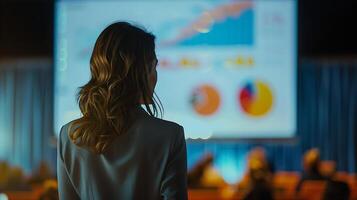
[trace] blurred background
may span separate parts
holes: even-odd
[[[164,118],[180,122],[185,128],[187,140],[190,199],[238,199],[246,197],[249,192],[254,191],[256,170],[264,176],[264,180],[258,178],[258,182],[270,183],[273,198],[288,199],[296,196],[297,186],[301,196],[320,199],[330,185],[316,183],[308,189],[302,186],[301,180],[336,180],[347,183],[350,199],[356,199],[357,139],[357,32],[354,26],[357,17],[355,1],[311,1],[305,0],[245,1],[224,0],[218,1],[135,1],[131,4],[126,1],[69,1],[1,0],[0,5],[0,194],[0,199],[56,199],[56,148],[57,136],[60,126],[78,116],[74,94],[76,89],[87,80],[91,46],[102,29],[114,20],[131,20],[142,25],[157,36],[157,49],[159,61],[159,83],[157,91],[165,107]],[[191,30],[185,26],[190,21],[199,36],[184,40],[178,29]],[[230,21],[233,26],[223,25],[220,14],[227,18],[239,15],[241,21]],[[165,12],[156,12],[166,4],[179,10],[165,16]],[[259,97],[257,102],[251,104],[243,98],[246,90],[248,100],[255,91]],[[222,41],[218,38],[224,34],[234,38],[238,34],[243,40]],[[319,178],[309,176],[309,171],[317,166]],[[189,74],[188,83],[177,84],[177,80]],[[232,33],[234,23],[241,23],[242,29]],[[105,3],[118,5],[118,9],[104,10],[111,7]],[[213,104],[206,109],[202,98]],[[152,11],[152,20],[145,19],[144,10],[150,16]],[[228,100],[230,96],[237,98],[238,103]],[[197,77],[208,76],[211,82]],[[173,88],[177,89],[175,95],[169,92]],[[235,10],[231,16],[225,10]],[[257,110],[251,109],[252,104],[257,105]],[[129,11],[138,8],[137,14]],[[188,56],[185,51],[191,52],[193,57]],[[312,192],[321,196],[311,197]],[[220,6],[222,13],[216,12]],[[197,28],[194,23],[203,25]],[[264,15],[269,17],[264,21]]]

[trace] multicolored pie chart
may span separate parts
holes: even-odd
[[[191,98],[191,104],[196,113],[203,116],[209,116],[214,114],[218,109],[221,103],[221,99],[218,91],[215,87],[210,85],[204,84],[194,89]]]
[[[265,115],[271,110],[273,103],[273,95],[271,90],[267,84],[261,81],[257,80],[258,81],[250,81],[245,84],[243,88],[239,91],[238,98],[241,107],[245,113],[251,116],[258,117],[264,116]]]

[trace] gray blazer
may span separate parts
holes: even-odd
[[[83,148],[78,147],[71,142],[68,137],[68,128],[70,123],[63,126],[61,130],[58,142],[58,153],[57,166],[59,195],[61,200],[73,200],[77,199],[90,200],[109,200],[113,199],[128,200],[139,200],[143,199],[147,200],[168,199],[187,200],[187,175],[186,146],[183,128],[179,125],[175,123],[155,118],[147,114],[141,107],[137,112],[137,118],[128,132],[117,137],[106,152],[102,154],[95,154]]]

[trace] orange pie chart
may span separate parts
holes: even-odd
[[[220,95],[218,91],[214,86],[206,84],[204,84],[194,89],[192,95],[191,100],[191,104],[196,113],[203,116],[208,116],[212,115],[217,111],[219,107],[221,102]]]

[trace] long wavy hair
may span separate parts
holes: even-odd
[[[90,60],[90,64],[91,78],[88,83],[81,87],[78,93],[77,98],[82,117],[74,121],[70,126],[69,136],[73,143],[79,146],[88,148],[96,153],[103,153],[117,136],[127,132],[134,120],[133,111],[140,106],[144,104],[148,113],[153,116],[157,116],[158,112],[163,110],[159,98],[155,98],[154,91],[150,78],[151,73],[155,73],[157,61],[155,51],[155,36],[142,29],[125,22],[117,22],[105,28],[96,41]]]

